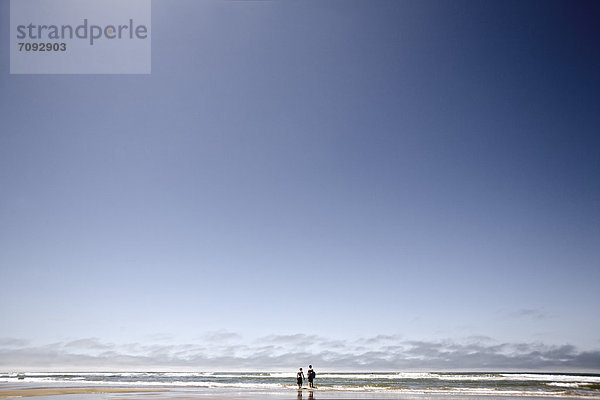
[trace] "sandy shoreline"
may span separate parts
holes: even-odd
[[[425,392],[421,393],[409,392],[334,390],[325,387],[312,390],[305,388],[300,391],[294,388],[286,389],[263,389],[232,387],[228,388],[182,387],[157,385],[148,387],[115,385],[104,386],[79,384],[72,383],[65,385],[60,383],[46,382],[25,382],[17,384],[0,384],[0,399],[35,398],[42,400],[569,400],[600,400],[600,395],[578,395],[566,393],[560,396],[548,396],[537,392],[525,393],[497,393],[489,392],[485,394],[461,393]]]
[[[0,390],[0,399],[20,397],[54,396],[82,394],[120,394],[147,392],[159,392],[160,390],[153,389],[133,388],[88,387],[87,387],[83,388],[28,388],[18,389],[12,388],[4,390]]]

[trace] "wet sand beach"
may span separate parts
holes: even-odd
[[[77,387],[60,387],[46,388],[27,386],[6,386],[0,385],[0,399],[34,398],[42,400],[260,400],[373,400],[477,400],[556,400],[557,397],[540,396],[504,395],[489,395],[483,396],[448,394],[416,394],[400,393],[364,392],[336,392],[328,390],[311,390],[307,389],[283,391],[232,389],[188,388],[158,387],[150,388],[130,387],[132,388],[95,386]],[[565,396],[560,399],[600,399],[594,396]]]
[[[156,393],[157,389],[133,388],[122,388],[100,387],[83,387],[79,388],[75,387],[51,388],[16,388],[13,386],[5,388],[0,387],[0,399],[4,399],[28,397],[37,397],[42,396],[46,397],[51,396],[75,395],[96,394],[121,394],[144,393]]]

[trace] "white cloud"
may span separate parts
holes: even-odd
[[[511,313],[511,316],[519,318],[523,318],[539,320],[550,318],[550,315],[543,310],[540,309],[524,308]]]
[[[242,338],[239,334],[225,330],[217,330],[213,331],[207,332],[201,335],[200,338],[205,341],[214,342],[221,342],[234,340]]]
[[[44,346],[27,346],[27,341],[0,339],[0,366],[4,369],[18,369],[23,368],[31,370],[67,369],[158,370],[162,369],[249,370],[284,370],[310,363],[322,369],[367,371],[384,370],[427,370],[431,371],[452,370],[525,370],[586,371],[600,371],[600,351],[580,352],[573,346],[551,346],[538,343],[498,343],[490,338],[468,338],[464,341],[413,341],[403,340],[398,336],[377,336],[351,341],[344,341],[312,335],[274,335],[262,338],[249,345],[241,342],[241,336],[227,332],[219,343],[212,342],[168,345],[133,343],[118,345],[104,342],[95,338],[84,338],[66,343],[57,343]],[[16,348],[15,343],[22,345]]]
[[[0,347],[22,347],[26,346],[30,344],[30,341],[22,339],[12,338],[0,338]]]
[[[64,347],[69,349],[90,350],[106,350],[114,348],[114,344],[106,343],[101,342],[98,338],[84,338],[65,343]]]

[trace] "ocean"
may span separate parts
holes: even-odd
[[[316,393],[333,395],[339,398],[341,393],[356,397],[356,393],[365,393],[395,395],[402,397],[409,395],[421,396],[425,395],[492,396],[527,397],[567,397],[600,398],[600,375],[591,374],[501,373],[405,373],[401,372],[377,373],[356,373],[318,372],[315,381]],[[0,384],[21,385],[43,388],[81,386],[103,386],[163,388],[179,391],[206,390],[213,392],[218,389],[270,393],[296,392],[295,372],[267,373],[185,372],[94,372],[86,373],[0,373]]]

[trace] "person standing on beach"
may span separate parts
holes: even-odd
[[[298,373],[297,374],[297,379],[298,389],[300,389],[302,388],[302,384],[305,377],[304,376],[304,372],[303,374],[302,368],[300,368]]]
[[[314,388],[314,382],[313,382],[316,375],[315,371],[313,370],[312,365],[309,365],[309,368],[307,372],[307,378],[309,382],[309,386],[310,388]]]

